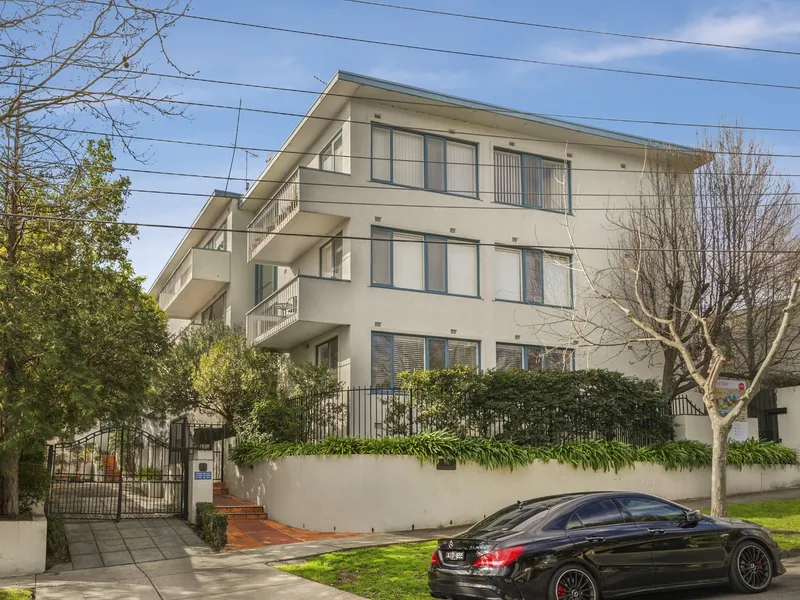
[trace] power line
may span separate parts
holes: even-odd
[[[723,128],[770,132],[784,132],[799,133],[800,128],[760,126],[726,125],[662,120],[563,114],[535,112],[496,106],[489,108],[481,108],[453,105],[447,108],[502,115],[511,114],[559,119],[590,120],[606,122],[713,129]],[[307,94],[322,97],[339,97],[351,99],[353,95],[340,93],[270,85],[216,79],[132,69],[126,69],[126,73],[136,75],[212,84],[300,94]],[[442,103],[393,99],[389,103],[416,106],[442,107]],[[358,96],[359,100],[382,102],[387,102],[386,98]],[[75,65],[90,68],[97,68],[89,63],[83,63],[76,61]],[[70,92],[79,91],[63,88],[44,88]],[[0,58],[15,58],[11,55],[0,54]],[[10,83],[0,85],[16,85]]]
[[[380,240],[389,243],[413,243],[462,245],[511,249],[574,250],[584,251],[608,251],[677,252],[698,254],[711,253],[760,254],[800,254],[800,250],[776,249],[772,250],[750,249],[704,249],[682,248],[639,248],[562,245],[519,245],[465,240],[465,239],[433,239],[424,241],[404,239]],[[250,231],[246,229],[205,227],[193,225],[178,225],[142,222],[109,220],[59,216],[0,212],[0,217],[48,221],[117,226],[156,228],[188,231],[193,230],[210,232],[249,233],[264,235],[322,239],[341,239],[374,242],[373,237],[346,235],[331,235],[303,233],[271,232],[263,230]]]
[[[117,137],[131,140],[205,147],[228,150],[232,148],[232,144],[227,144],[145,136],[112,132],[95,131],[51,126],[35,126],[27,125],[28,130],[40,129],[87,135],[93,135],[112,138]],[[461,132],[465,135],[496,137],[512,140],[546,142],[556,144],[566,144],[570,146],[580,146],[619,149],[631,149],[630,145],[612,144],[599,144],[573,141],[565,142],[559,142],[553,139],[505,136],[486,134]],[[244,146],[239,145],[238,149],[243,151],[291,154],[302,156],[317,156],[319,152]],[[745,156],[758,156],[778,158],[800,158],[800,154],[785,153],[714,151],[715,154]],[[413,129],[419,132],[442,132],[446,130],[435,130],[420,128]],[[372,157],[352,155],[342,155],[352,158],[367,159]],[[516,152],[515,148],[509,148],[508,152]],[[494,166],[484,163],[478,163],[483,166]]]
[[[747,51],[785,55],[800,56],[800,52],[769,48],[724,44],[677,39],[616,32],[604,31],[515,20],[428,9],[363,0],[343,0],[353,3],[421,13],[498,23],[562,31],[640,40],[653,41],[676,44],[723,49]]]
[[[231,25],[333,40],[434,53],[509,62],[609,73],[632,75],[678,80],[777,89],[800,90],[800,85],[782,84],[763,82],[736,80],[635,70],[566,63],[467,51],[416,45],[310,31],[223,19],[200,15],[179,13],[165,10],[152,10],[153,14],[160,14],[221,24]],[[81,0],[85,3],[106,5],[98,0]]]

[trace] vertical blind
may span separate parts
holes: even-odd
[[[557,371],[573,371],[573,363],[574,349],[560,348],[546,348],[538,346],[527,346],[511,344],[498,344],[496,346],[496,369],[503,370],[525,369],[536,372],[544,370]]]
[[[528,155],[524,155],[498,150],[494,151],[495,202],[553,210],[565,210],[569,208],[569,173],[567,163]]]
[[[424,187],[424,136],[397,131],[393,131],[393,157],[392,161],[393,169],[393,183],[414,187]]]
[[[399,385],[398,375],[403,372],[413,372],[425,369],[441,369],[464,365],[477,369],[479,365],[479,344],[475,341],[378,333],[372,333],[372,386],[379,388],[393,388]]]
[[[497,248],[495,252],[495,299],[540,304],[563,307],[571,307],[572,301],[571,257],[564,255],[552,254],[536,250],[515,250]]]
[[[391,181],[391,131],[384,128],[372,127],[372,177],[377,180],[387,181]]]

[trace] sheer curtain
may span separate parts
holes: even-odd
[[[515,251],[495,249],[495,299],[502,300],[521,301],[521,256],[519,251]]]
[[[391,153],[391,131],[387,129],[373,126],[372,131],[372,178],[376,180],[387,181],[391,181],[391,163],[390,159]]]
[[[424,136],[398,131],[393,131],[393,183],[415,187],[424,187]]]
[[[447,188],[450,193],[473,197],[477,196],[476,183],[476,150],[475,146],[448,141],[446,146],[447,152]]]
[[[557,306],[571,306],[571,299],[570,257],[566,256],[550,254],[543,254],[543,261],[544,283],[544,303]]]

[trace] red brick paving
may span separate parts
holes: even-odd
[[[229,519],[228,526],[228,539],[227,550],[239,550],[274,545],[350,537],[356,534],[336,532],[317,532],[294,528],[269,520],[249,520]],[[229,495],[215,495],[214,500],[215,507],[225,506],[252,507],[257,505]]]

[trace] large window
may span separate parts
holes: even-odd
[[[212,321],[219,321],[224,319],[224,314],[226,306],[226,293],[221,294],[214,302],[201,312],[201,323],[205,324]]]
[[[277,266],[261,265],[257,264],[255,267],[255,304],[259,304],[277,290]]]
[[[340,233],[320,248],[320,276],[325,278],[342,279],[343,250],[342,241],[342,233]]]
[[[477,145],[470,143],[457,141],[441,137],[416,133],[377,125],[372,125],[372,176],[373,180],[476,198],[478,194],[477,189]]]
[[[475,297],[479,296],[478,281],[478,245],[474,242],[439,236],[411,233],[373,227],[372,234],[372,285],[446,294]]]
[[[378,388],[393,388],[398,384],[397,375],[406,371],[411,372],[427,369],[441,369],[464,365],[474,368],[479,368],[479,342],[443,338],[401,335],[382,333],[372,333],[372,386]]]
[[[501,370],[560,371],[572,371],[574,367],[574,349],[564,348],[546,348],[538,346],[529,346],[497,343],[496,348],[496,369]]]
[[[571,256],[544,252],[539,250],[517,250],[509,248],[495,248],[495,299],[509,301],[563,307],[572,307],[572,298]]]
[[[340,172],[344,172],[343,159],[343,145],[342,134],[340,131],[329,144],[324,148],[320,154],[320,169],[328,171]]]
[[[513,205],[565,212],[571,209],[570,186],[570,170],[568,162],[543,158],[537,156],[494,150],[495,202]]]
[[[321,344],[317,345],[316,350],[316,365],[327,368],[330,371],[338,374],[338,367],[339,363],[338,356],[338,337],[335,337]]]

